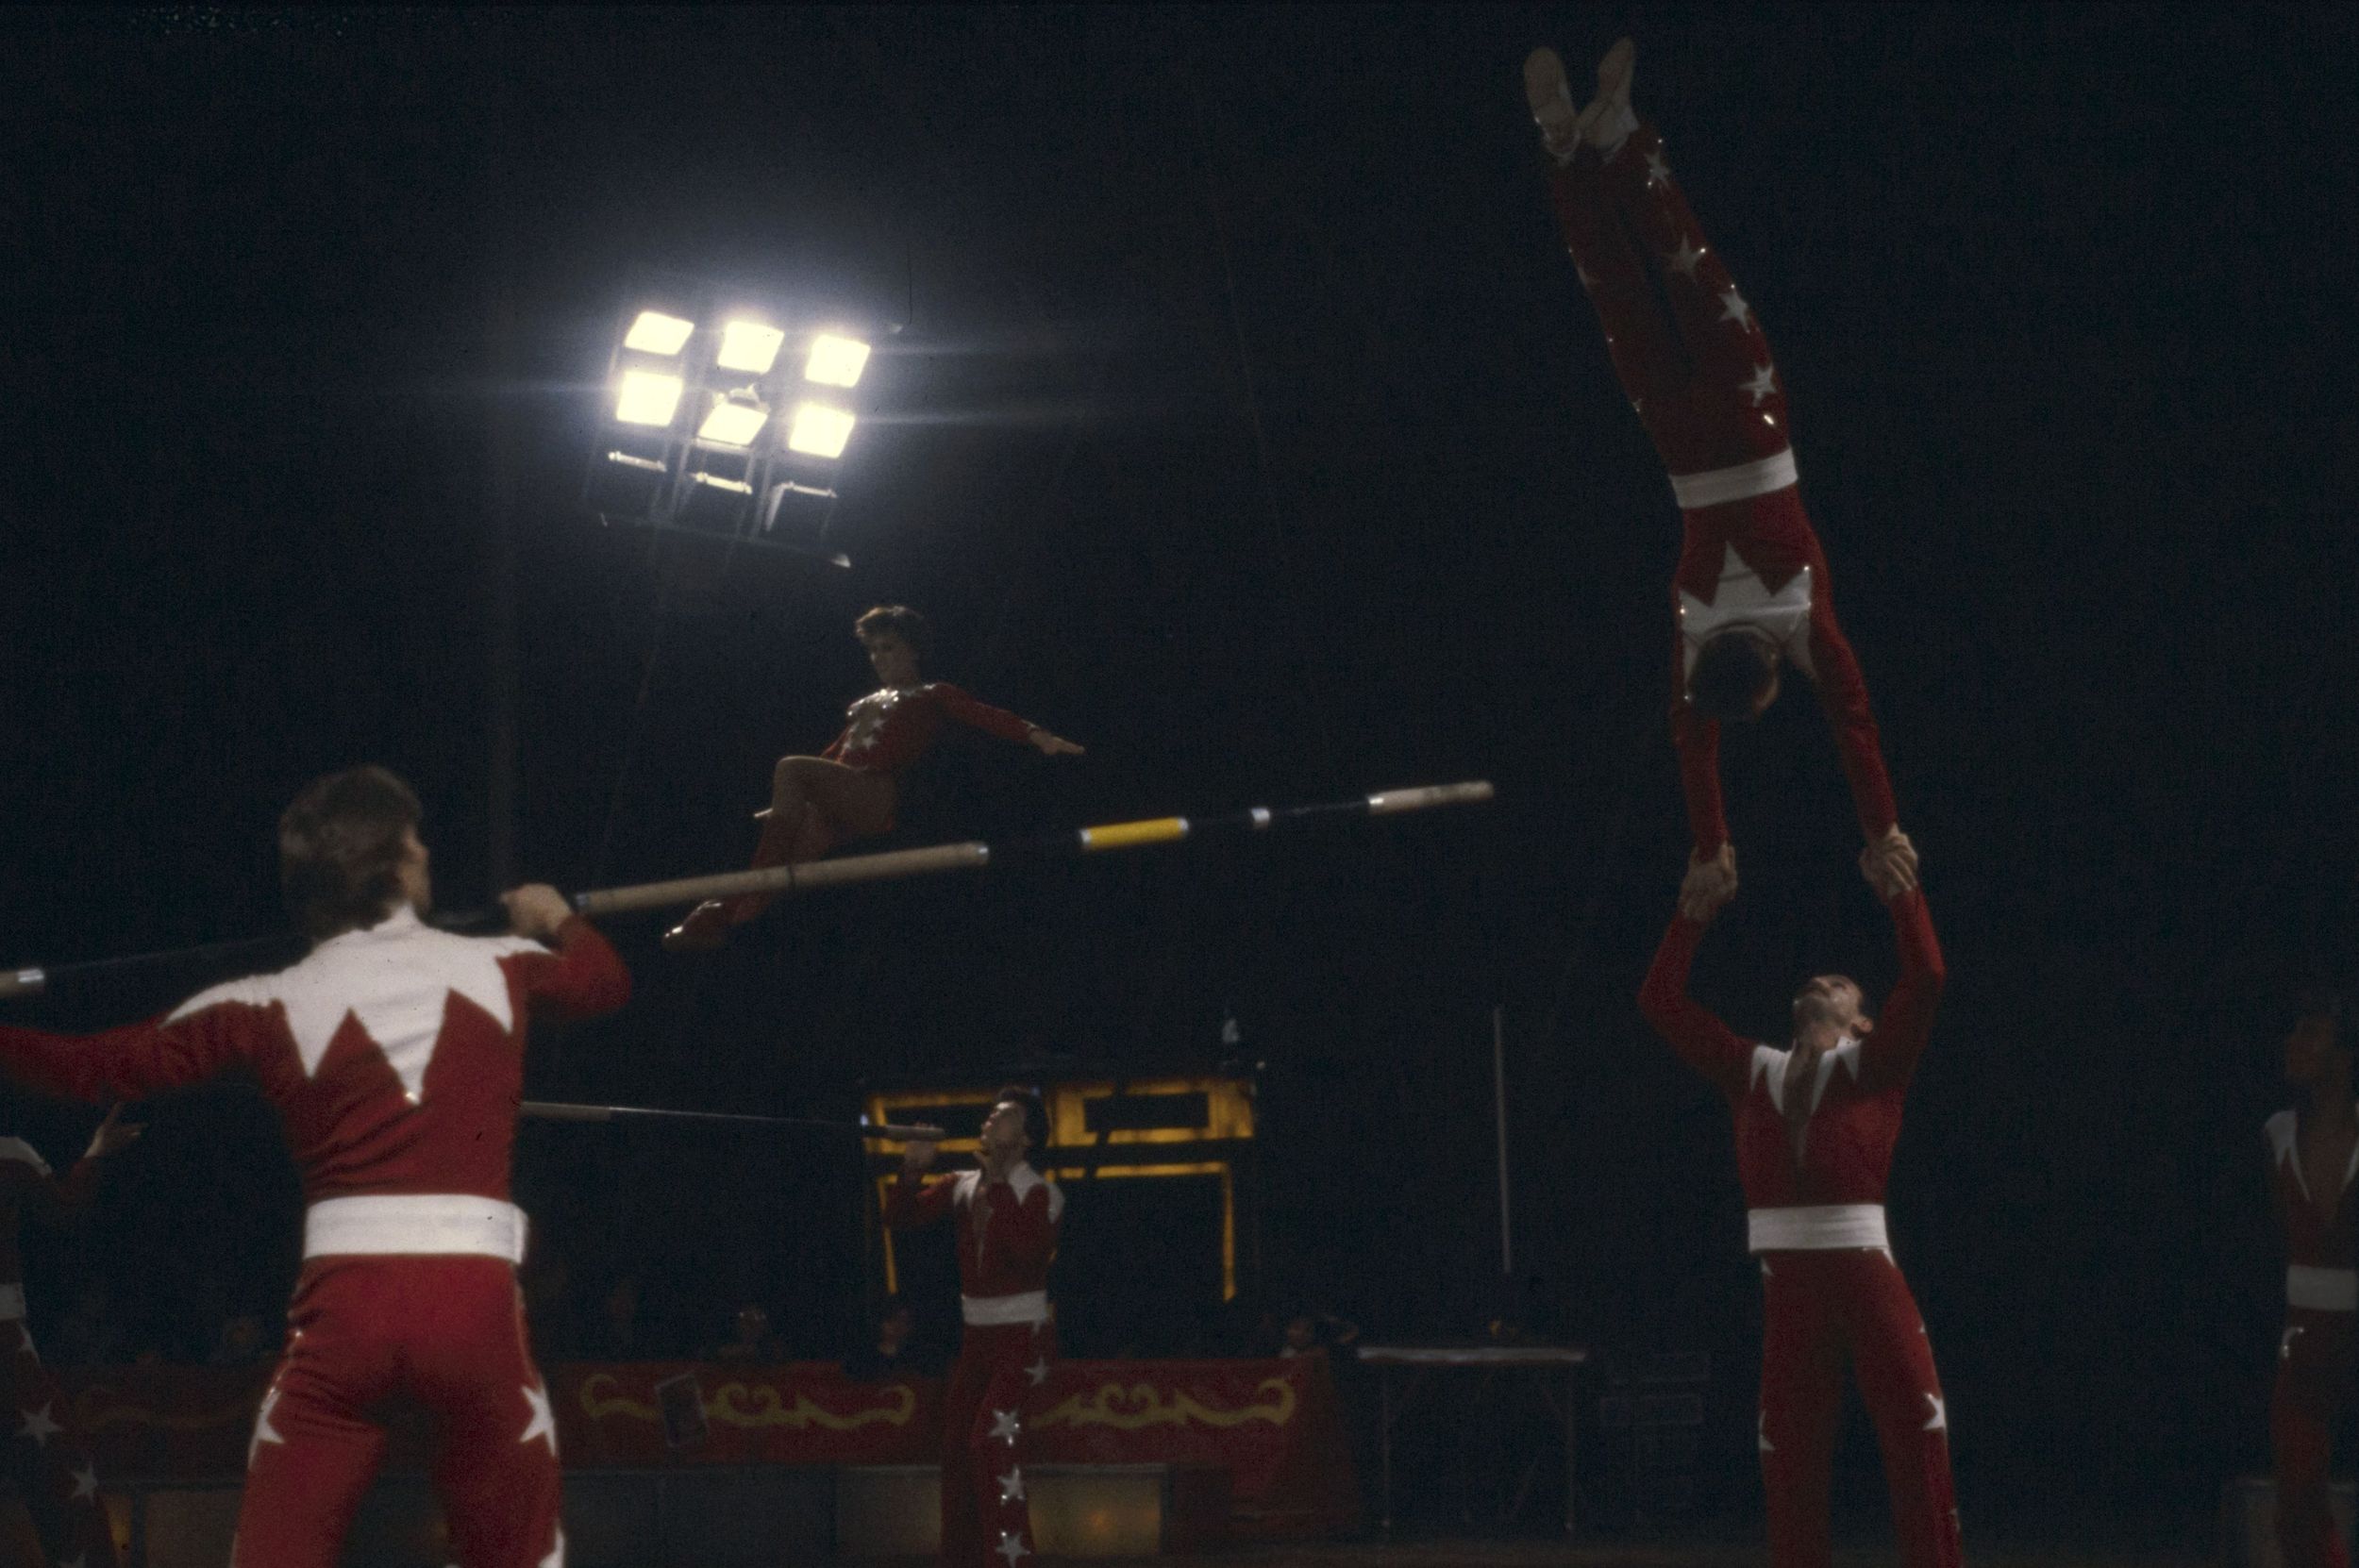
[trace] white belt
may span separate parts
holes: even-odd
[[[988,1326],[1038,1324],[1049,1317],[1047,1293],[1042,1290],[1005,1295],[982,1297],[962,1295],[962,1321],[969,1326]]]
[[[321,1200],[308,1208],[305,1224],[304,1257],[372,1255],[484,1255],[522,1263],[528,1222],[514,1204],[481,1196],[454,1194],[354,1196]]]
[[[1698,474],[1670,475],[1670,481],[1678,505],[1684,509],[1698,509],[1773,492],[1798,484],[1798,470],[1791,447],[1769,457],[1750,462]]]
[[[2350,1268],[2328,1268],[2296,1264],[2287,1269],[2286,1293],[2288,1306],[2314,1310],[2346,1312],[2359,1310],[2359,1272]]]
[[[1884,1208],[1875,1203],[1754,1209],[1748,1213],[1749,1252],[1828,1250],[1888,1247]]]
[[[21,1283],[0,1284],[0,1322],[19,1321],[26,1316],[25,1293]]]

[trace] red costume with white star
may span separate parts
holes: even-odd
[[[18,1227],[26,1217],[60,1224],[86,1208],[96,1187],[98,1159],[84,1157],[60,1183],[36,1149],[19,1138],[0,1137],[0,1422],[8,1472],[14,1477],[50,1562],[63,1568],[112,1568],[120,1560],[100,1501],[96,1471],[71,1425],[67,1400],[42,1362],[27,1325]]]
[[[1914,890],[1891,901],[1901,973],[1873,1030],[1824,1052],[1809,1085],[1787,1082],[1788,1050],[1742,1039],[1686,993],[1686,979],[1704,926],[1675,915],[1639,994],[1642,1011],[1682,1059],[1716,1085],[1732,1105],[1751,1251],[1760,1257],[1765,1288],[1765,1343],[1759,1440],[1775,1568],[1822,1568],[1829,1560],[1830,1486],[1843,1361],[1851,1359],[1882,1447],[1902,1560],[1910,1568],[1950,1568],[1963,1560],[1949,1470],[1946,1409],[1920,1315],[1888,1246],[1882,1200],[1907,1086],[1927,1041],[1946,972],[1922,892]]]
[[[961,1351],[945,1391],[941,1498],[941,1560],[953,1568],[1013,1568],[1035,1552],[1021,1466],[1030,1392],[1045,1384],[1057,1348],[1046,1285],[1064,1202],[1056,1186],[1027,1164],[1018,1164],[1003,1182],[986,1183],[978,1170],[925,1181],[905,1173],[895,1183],[885,1205],[884,1223],[897,1229],[923,1226],[955,1211],[963,1326]]]
[[[1643,122],[1608,158],[1585,144],[1551,176],[1561,231],[1600,320],[1616,373],[1668,471],[1683,522],[1683,543],[1673,581],[1676,636],[1672,720],[1691,829],[1698,858],[1709,857],[1728,839],[1717,766],[1718,724],[1690,707],[1684,692],[1698,650],[1713,634],[1737,625],[1757,628],[1814,680],[1833,733],[1865,837],[1872,842],[1896,824],[1898,816],[1864,679],[1835,617],[1826,559],[1799,493],[1784,394],[1761,325],[1672,180],[1657,133]]]
[[[2337,1193],[2312,1194],[2300,1158],[2298,1111],[2288,1109],[2271,1117],[2265,1128],[2271,1164],[2272,1194],[2288,1245],[2287,1309],[2271,1406],[2270,1426],[2275,1472],[2275,1521],[2280,1548],[2286,1568],[2345,1568],[2348,1560],[2330,1513],[2330,1468],[2335,1427],[2349,1406],[2354,1388],[2354,1324],[2359,1321],[2359,1272],[2355,1272],[2351,1220],[2347,1205],[2354,1176],[2359,1176],[2359,1149],[2354,1149]]]
[[[328,938],[290,970],[213,987],[156,1022],[77,1038],[0,1026],[0,1065],[35,1089],[84,1100],[142,1097],[243,1066],[277,1108],[307,1193],[305,1260],[290,1308],[288,1347],[258,1413],[232,1568],[334,1568],[344,1532],[380,1461],[386,1438],[373,1416],[391,1398],[413,1399],[435,1417],[442,1449],[434,1471],[457,1558],[470,1568],[563,1568],[556,1437],[544,1387],[529,1352],[513,1268],[523,1256],[526,1218],[508,1199],[527,1008],[579,1017],[618,1009],[627,997],[629,977],[607,942],[577,917],[559,931],[557,952],[524,938],[466,938],[428,928],[406,903],[375,926]]]
[[[1035,726],[1014,713],[979,701],[953,684],[933,681],[910,688],[882,688],[859,699],[847,708],[845,727],[821,755],[862,772],[899,776],[919,760],[939,736],[945,722],[956,722],[1012,742],[1025,742]]]

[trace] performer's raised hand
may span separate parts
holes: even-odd
[[[110,1109],[94,1132],[84,1158],[102,1159],[120,1151],[137,1140],[145,1130],[144,1124],[125,1124],[120,1120],[125,1107],[119,1102]]]
[[[1085,748],[1038,726],[1031,726],[1027,735],[1028,742],[1046,756],[1083,755]]]
[[[1717,851],[1710,858],[1692,857],[1681,887],[1678,909],[1684,917],[1698,924],[1708,924],[1737,892],[1738,882],[1733,845],[1724,841]]]
[[[929,1126],[921,1126],[919,1129],[929,1136],[910,1141],[904,1146],[902,1159],[902,1171],[904,1175],[914,1176],[922,1174],[933,1165],[938,1155],[940,1140],[945,1135],[941,1128]]]
[[[1859,861],[1864,876],[1880,899],[1886,902],[1916,889],[1918,884],[1918,855],[1909,838],[1896,824],[1864,849]]]
[[[545,884],[527,884],[504,893],[499,897],[516,934],[538,940],[553,937],[573,914],[571,904],[555,888]]]

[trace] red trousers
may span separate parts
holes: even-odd
[[[345,1531],[382,1459],[386,1439],[376,1416],[393,1401],[412,1401],[430,1413],[439,1443],[432,1477],[447,1519],[452,1558],[468,1568],[563,1568],[557,1438],[546,1391],[530,1355],[512,1265],[491,1257],[437,1255],[318,1259],[305,1263],[291,1307],[289,1343],[258,1413],[231,1568],[336,1568]]]
[[[1587,147],[1551,178],[1559,226],[1596,310],[1619,380],[1671,475],[1698,475],[1771,458],[1791,448],[1786,395],[1758,318],[1684,200],[1652,127],[1642,125],[1605,164]],[[1834,612],[1828,562],[1797,490],[1791,485],[1769,492],[1682,508],[1683,538],[1674,590],[1713,603],[1729,548],[1774,592],[1805,567],[1812,573],[1807,666],[1835,737],[1865,838],[1878,839],[1898,818],[1864,676]],[[1707,854],[1727,837],[1717,779],[1718,725],[1685,705],[1684,649],[1674,637],[1673,718],[1697,850]]]
[[[2329,1508],[2329,1472],[2335,1426],[2353,1393],[2354,1313],[2288,1308],[2269,1419],[2275,1475],[2275,1526],[2285,1568],[2347,1568],[2346,1551],[2334,1529]]]
[[[79,1563],[86,1568],[114,1568],[119,1560],[111,1530],[98,1495],[95,1468],[70,1425],[67,1400],[41,1360],[29,1332],[22,1319],[0,1324],[0,1443],[5,1443],[7,1473],[14,1478],[51,1564]]]
[[[1759,1444],[1767,1505],[1771,1560],[1775,1568],[1822,1568],[1830,1561],[1829,1515],[1832,1453],[1840,1411],[1843,1363],[1851,1361],[1882,1450],[1902,1563],[1908,1568],[1953,1568],[1964,1560],[1949,1467],[1947,1412],[1921,1318],[1900,1270],[1885,1251],[1871,1249],[1764,1253],[1765,1336]]]
[[[941,1560],[950,1568],[1016,1568],[1035,1551],[1021,1460],[1028,1449],[1026,1426],[1036,1413],[1030,1396],[1044,1384],[1056,1352],[1053,1324],[967,1326],[945,1389],[941,1458]]]

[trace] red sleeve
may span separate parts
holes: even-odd
[[[1045,1268],[1054,1253],[1057,1240],[1057,1222],[1051,1215],[1051,1188],[1044,1178],[1020,1204],[1014,1200],[1012,1187],[1006,1182],[995,1184],[991,1202],[991,1225],[983,1251],[1019,1268]]]
[[[283,1014],[277,1008],[223,1001],[159,1020],[80,1037],[0,1026],[0,1068],[35,1091],[86,1102],[140,1098],[203,1080],[247,1058],[262,1043],[284,1033]]]
[[[951,1176],[929,1181],[904,1173],[897,1177],[889,1191],[882,1216],[886,1226],[896,1229],[914,1228],[935,1223],[950,1210],[957,1179]]]
[[[1029,722],[1012,712],[981,702],[950,683],[934,683],[930,689],[945,714],[957,721],[1004,740],[1019,743],[1027,741],[1033,726]]]
[[[1684,1061],[1720,1088],[1732,1100],[1742,1097],[1748,1085],[1753,1047],[1735,1034],[1718,1017],[1687,995],[1686,981],[1704,927],[1681,915],[1674,914],[1640,991],[1639,1005],[1648,1023]]]
[[[1856,658],[1830,612],[1814,617],[1810,634],[1815,680],[1854,801],[1865,840],[1873,842],[1897,823],[1897,807],[1881,750],[1881,735]]]
[[[1698,859],[1711,858],[1728,839],[1718,765],[1718,723],[1696,710],[1681,698],[1675,703],[1672,720],[1673,737],[1679,759],[1681,787]]]
[[[553,1016],[565,1019],[591,1018],[617,1010],[628,1001],[631,985],[629,974],[609,942],[587,920],[577,915],[569,918],[555,935],[555,952],[523,955],[515,959],[517,977],[525,994]]]
[[[1929,1040],[1933,1017],[1946,981],[1946,966],[1921,888],[1894,898],[1888,906],[1895,926],[1901,974],[1862,1051],[1865,1075],[1880,1088],[1906,1086]]]

